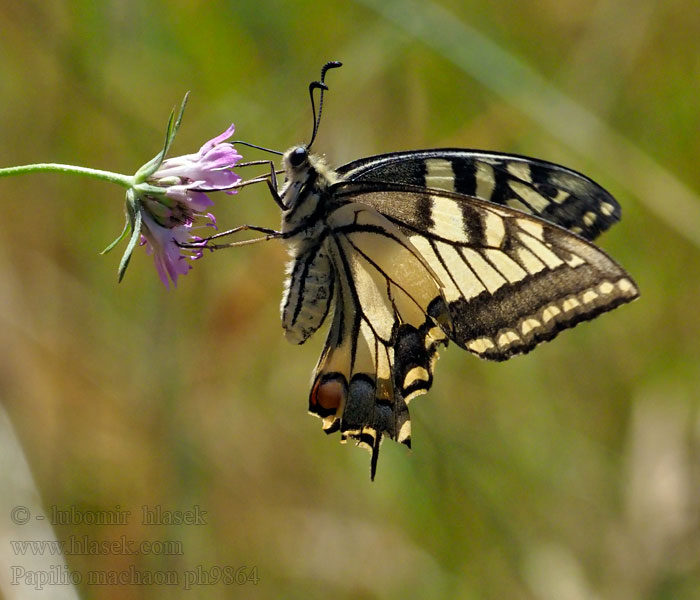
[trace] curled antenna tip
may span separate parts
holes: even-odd
[[[328,90],[328,86],[324,83],[320,81],[315,81],[310,83],[310,87],[309,85],[310,90],[317,89]]]
[[[329,69],[337,68],[343,65],[340,61],[329,61],[322,67],[320,81],[314,81],[309,86],[309,90],[311,101],[311,105],[313,117],[313,128],[311,138],[307,146],[307,150],[314,143],[320,122],[323,105],[323,92],[328,90],[328,88],[324,81],[326,73]],[[316,113],[313,92],[316,88],[321,90],[319,101],[319,106],[318,113]]]
[[[325,76],[326,72],[330,69],[334,68],[338,68],[342,66],[342,62],[338,61],[328,61],[323,67],[321,73],[321,83],[323,83]]]

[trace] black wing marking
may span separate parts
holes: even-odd
[[[528,352],[539,343],[554,338],[559,332],[632,300],[638,296],[637,287],[629,275],[600,249],[582,238],[546,221],[509,208],[462,195],[433,189],[384,184],[343,182],[335,186],[336,198],[353,202],[360,202],[374,208],[405,234],[441,284],[441,292],[449,308],[450,327],[444,330],[456,343],[484,358],[502,361],[515,354]]]
[[[462,194],[530,213],[578,234],[591,241],[619,220],[622,213],[618,202],[604,189],[585,175],[554,163],[516,155],[472,150],[447,148],[443,149],[398,152],[359,159],[337,169],[338,174],[349,181],[369,181],[411,185],[441,189]]]

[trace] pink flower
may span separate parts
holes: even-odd
[[[204,144],[197,153],[164,160],[143,186],[136,186],[136,191],[138,210],[141,214],[141,245],[145,245],[148,253],[153,254],[156,267],[161,280],[168,288],[170,280],[176,286],[178,276],[186,274],[191,268],[190,261],[202,257],[202,250],[190,247],[201,238],[192,234],[199,221],[207,221],[203,226],[216,227],[214,215],[204,211],[214,203],[206,193],[222,191],[232,194],[237,190],[230,189],[242,178],[231,170],[242,157],[231,144],[222,142],[232,135],[234,128],[233,123],[226,131]]]
[[[126,194],[126,221],[123,231],[102,253],[110,252],[121,240],[130,237],[119,265],[118,274],[120,282],[129,264],[134,248],[138,245],[145,246],[148,254],[152,254],[159,277],[168,288],[171,281],[176,286],[178,276],[186,274],[191,268],[190,262],[202,257],[202,238],[193,235],[193,231],[203,226],[216,228],[215,218],[207,209],[214,203],[207,195],[211,192],[223,191],[232,195],[237,191],[233,188],[242,178],[232,171],[242,157],[231,143],[224,142],[235,132],[233,124],[219,135],[206,142],[197,153],[166,159],[167,154],[179,129],[187,102],[189,92],[184,98],[177,113],[173,108],[168,121],[164,144],[156,156],[139,168],[128,182]]]
[[[231,137],[234,131],[233,123],[226,131],[204,144],[197,153],[177,157],[164,160],[154,174],[149,178],[149,182],[159,185],[167,184],[168,188],[166,195],[177,200],[188,200],[195,204],[200,203],[200,208],[212,204],[203,192],[227,190],[229,194],[236,191],[228,189],[235,185],[242,178],[230,170],[242,158],[232,144],[222,142]]]

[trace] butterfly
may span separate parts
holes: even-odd
[[[310,85],[315,128],[309,144],[292,147],[282,157],[285,181],[280,191],[267,180],[283,215],[281,231],[253,228],[284,240],[290,257],[281,309],[282,324],[288,341],[300,345],[330,320],[326,343],[313,373],[308,411],[321,418],[325,433],[339,432],[343,442],[351,440],[371,451],[371,479],[375,476],[380,445],[385,436],[411,447],[410,400],[431,388],[438,349],[451,341],[481,358],[499,361],[527,352],[562,331],[635,299],[639,292],[631,276],[591,241],[620,219],[620,205],[608,192],[583,174],[549,162],[517,155],[453,148],[398,152],[363,158],[335,169],[309,150],[316,133],[322,107],[325,71],[340,64],[331,62],[323,68],[321,80]],[[318,116],[313,101],[313,89],[322,88]]]

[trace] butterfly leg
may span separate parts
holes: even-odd
[[[287,210],[278,191],[277,174],[280,174],[284,172],[283,170],[276,170],[275,167],[274,162],[270,160],[258,160],[239,164],[238,167],[267,164],[270,168],[270,172],[269,175],[260,176],[250,180],[244,181],[234,186],[234,189],[261,182],[266,181],[273,199],[281,210]]]
[[[287,209],[280,195],[279,195],[276,175],[277,173],[274,168],[272,161],[270,161],[271,169],[270,177],[266,180],[271,194],[275,202],[282,211]]]
[[[273,161],[269,160],[258,160],[238,164],[236,168],[260,165],[269,165],[271,173],[258,176],[248,180],[241,181],[232,187],[233,190],[265,181],[270,188],[273,198],[280,208],[284,210],[285,207],[278,193],[277,174],[284,173],[284,170],[276,170]]]
[[[250,225],[242,225],[223,232],[221,232],[195,242],[179,244],[181,247],[192,248],[205,248],[213,251],[226,248],[248,245],[281,237],[283,233],[272,229]],[[209,243],[213,240],[232,235],[248,230],[267,234],[262,237],[222,244],[214,243]]]

